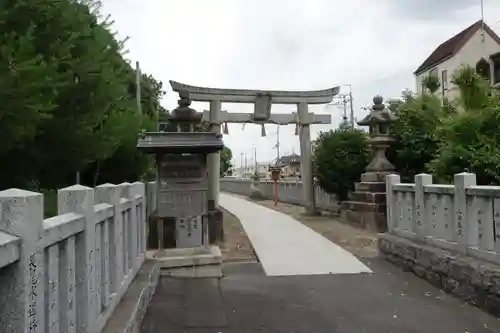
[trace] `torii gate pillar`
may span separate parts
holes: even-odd
[[[209,210],[215,210],[219,205],[220,179],[220,153],[218,150],[217,152],[209,154],[207,160],[209,177],[208,178],[208,189]],[[210,131],[217,134],[221,134],[220,116],[221,114],[221,102],[213,99],[210,103]]]
[[[313,179],[312,170],[312,152],[311,141],[310,126],[307,120],[308,116],[308,104],[304,102],[297,103],[297,109],[300,125],[299,134],[301,157],[301,177],[303,189],[303,200],[306,215],[317,215],[318,211],[316,210]]]

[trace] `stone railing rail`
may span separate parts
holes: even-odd
[[[38,333],[59,332],[88,332],[97,333],[102,331],[145,259],[146,219],[145,185],[139,182],[116,185],[106,184],[93,188],[77,185],[58,190],[58,215],[44,220],[43,194],[17,189],[0,190],[0,294],[2,299],[0,303],[0,332],[34,332]]]
[[[454,185],[446,185],[432,184],[432,176],[427,174],[416,175],[414,184],[400,183],[400,175],[388,175],[386,184],[387,194],[387,211],[388,231],[402,237],[423,242],[447,250],[451,250],[496,264],[500,264],[500,186],[476,186],[476,174],[463,173],[454,175]]]
[[[280,202],[282,202],[297,205],[303,205],[303,199],[302,182],[299,180],[289,180],[285,179],[278,182],[278,198]],[[251,195],[251,185],[254,180],[241,178],[221,178],[221,191],[243,195]],[[315,195],[316,207],[322,210],[338,213],[339,205],[336,197],[325,192],[316,184],[314,185]],[[260,179],[258,186],[264,196],[269,199],[273,199],[274,195],[274,184],[272,180],[266,179]]]

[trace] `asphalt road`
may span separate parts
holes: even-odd
[[[206,278],[196,279],[162,278],[143,322],[142,333],[210,333],[214,332],[229,333],[281,332],[288,333],[308,332],[315,333],[331,332],[354,333],[457,333],[500,332],[500,320],[443,292],[411,274],[403,271],[380,259],[363,260],[374,271],[373,275],[361,274],[271,277],[264,274],[259,264],[225,264],[224,269],[225,276],[221,279]]]

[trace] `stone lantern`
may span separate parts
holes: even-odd
[[[369,126],[369,141],[374,153],[372,160],[366,168],[366,172],[361,175],[361,182],[355,183],[355,191],[349,194],[349,200],[341,203],[341,218],[347,222],[363,228],[370,229],[379,232],[384,232],[387,230],[386,207],[386,192],[385,176],[394,172],[395,168],[386,157],[386,152],[394,140],[391,136],[390,130],[390,126],[397,118],[390,110],[385,108],[382,97],[377,96],[373,98],[373,105],[369,114],[362,120],[357,123],[361,126]]]
[[[397,120],[397,116],[392,113],[383,103],[383,99],[380,95],[373,98],[373,104],[371,112],[363,119],[357,123],[361,126],[369,126],[369,142],[373,151],[373,157],[361,179],[364,182],[385,182],[385,176],[394,172],[395,168],[393,164],[386,158],[386,152],[394,140],[390,132],[390,127],[392,123]]]

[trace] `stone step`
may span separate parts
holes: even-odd
[[[355,185],[355,191],[358,192],[385,192],[386,190],[386,183],[384,182],[356,182]]]
[[[220,265],[222,262],[222,257],[221,252],[218,246],[213,245],[208,247],[188,248],[182,248],[158,250],[154,253],[153,258],[156,261],[160,268],[172,268],[187,267],[209,265]]]
[[[367,202],[349,201],[345,201],[341,203],[341,211],[344,210],[352,210],[362,212],[376,212],[385,213],[386,211],[386,205],[384,204],[380,204]]]
[[[362,202],[370,203],[385,204],[386,202],[386,194],[383,192],[376,192],[358,191],[354,191],[356,192],[351,192],[349,195],[349,201]]]
[[[354,226],[365,229],[371,230],[377,232],[385,232],[387,229],[387,225],[385,213],[381,212],[367,211],[361,211],[354,209],[348,209],[349,207],[341,210],[341,221]]]

